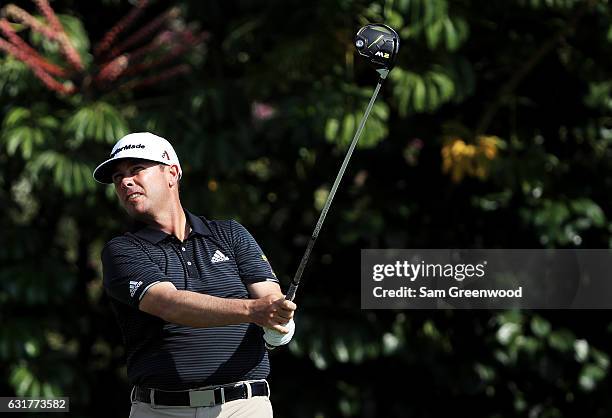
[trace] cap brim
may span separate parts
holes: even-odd
[[[96,181],[103,184],[113,184],[112,177],[112,170],[116,162],[128,158],[111,158],[98,165],[94,171],[93,176]]]
[[[171,165],[166,162],[157,160],[142,158],[131,156],[126,156],[124,157],[117,157],[109,159],[100,164],[93,172],[93,176],[96,181],[103,184],[113,184],[112,176],[113,174],[115,163],[122,160],[126,160],[130,159],[135,160],[149,161],[166,165]]]

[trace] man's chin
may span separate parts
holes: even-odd
[[[149,217],[147,212],[141,207],[136,207],[129,205],[124,205],[124,209],[130,217],[138,221],[146,221]]]

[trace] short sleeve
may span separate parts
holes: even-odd
[[[265,281],[279,282],[267,258],[251,234],[242,225],[232,219],[231,226],[235,258],[239,271],[240,277],[245,284],[248,284]]]
[[[102,252],[103,278],[104,288],[111,297],[133,307],[138,308],[139,303],[145,293],[152,285],[162,281],[167,281],[167,277],[160,268],[149,256],[141,246],[125,237],[118,237],[107,243]]]

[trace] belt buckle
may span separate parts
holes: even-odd
[[[215,401],[214,390],[194,390],[189,392],[190,407],[211,407],[216,405]]]

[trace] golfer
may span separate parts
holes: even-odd
[[[132,385],[130,417],[187,417],[272,416],[267,379],[270,368],[265,342],[272,346],[288,344],[295,329],[293,318],[296,305],[284,298],[275,274],[258,244],[245,228],[235,221],[214,221],[192,214],[182,207],[178,190],[182,169],[175,151],[168,141],[150,133],[132,133],[118,140],[107,160],[95,169],[93,176],[99,183],[113,184],[119,201],[136,225],[135,229],[108,242],[102,252],[104,288],[109,295],[125,341],[128,377]]]

